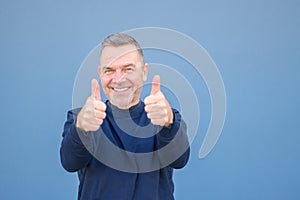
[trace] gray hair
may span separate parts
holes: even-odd
[[[127,34],[123,33],[114,33],[116,34],[112,34],[106,37],[101,44],[100,56],[102,53],[102,49],[103,51],[104,47],[110,46],[117,47],[125,45],[133,45],[135,46],[143,61],[144,63],[144,57],[143,52],[138,42],[131,36]]]

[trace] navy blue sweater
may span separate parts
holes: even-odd
[[[173,169],[181,168],[185,166],[189,158],[189,147],[186,132],[186,126],[178,111],[173,108],[174,119],[174,123],[169,127],[152,126],[144,109],[143,101],[126,111],[118,109],[107,101],[106,117],[98,131],[85,133],[75,127],[76,119],[80,109],[75,109],[68,112],[67,120],[64,125],[63,140],[61,144],[60,153],[62,166],[69,172],[77,172],[79,179],[78,200],[170,200],[174,199]],[[128,130],[131,131],[128,135]]]

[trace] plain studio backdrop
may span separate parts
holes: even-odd
[[[1,154],[0,177],[0,193],[1,199],[17,200],[21,199],[40,200],[62,199],[67,200],[76,199],[78,183],[77,175],[68,173],[62,169],[59,159],[59,150],[63,126],[67,110],[72,109],[72,97],[74,81],[81,64],[91,50],[96,46],[109,34],[142,27],[160,27],[172,29],[188,35],[204,47],[217,65],[224,82],[227,98],[227,113],[222,135],[212,152],[201,161],[198,157],[198,153],[209,124],[211,109],[209,93],[203,80],[193,79],[193,71],[184,70],[189,81],[197,90],[201,112],[200,125],[195,139],[191,146],[191,157],[187,167],[175,172],[175,196],[177,200],[220,199],[300,199],[299,183],[300,177],[300,136],[299,132],[300,72],[300,2],[295,0],[280,1],[276,0],[188,1],[107,1],[93,0],[89,1],[27,0],[0,0],[0,70],[1,112],[0,116],[1,130],[0,150]],[[188,68],[188,64],[177,56],[162,52],[149,50],[145,53],[147,62],[158,63],[179,68]]]

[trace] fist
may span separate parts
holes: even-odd
[[[173,122],[173,113],[171,108],[168,102],[164,96],[160,89],[160,78],[157,74],[153,79],[152,83],[152,87],[150,95],[146,97],[144,101],[145,105],[145,111],[147,112],[147,116],[151,121],[152,124],[162,126],[166,126],[166,127],[172,124]]]
[[[95,131],[99,129],[104,120],[106,116],[106,107],[105,103],[101,101],[100,90],[100,88],[97,80],[93,79],[91,83],[91,96],[88,97],[85,104],[82,108],[77,117],[76,126],[78,128],[86,132],[91,131]]]

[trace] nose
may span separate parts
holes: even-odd
[[[113,78],[113,82],[116,83],[117,83],[121,82],[124,78],[125,74],[121,69],[117,69],[114,74]]]

